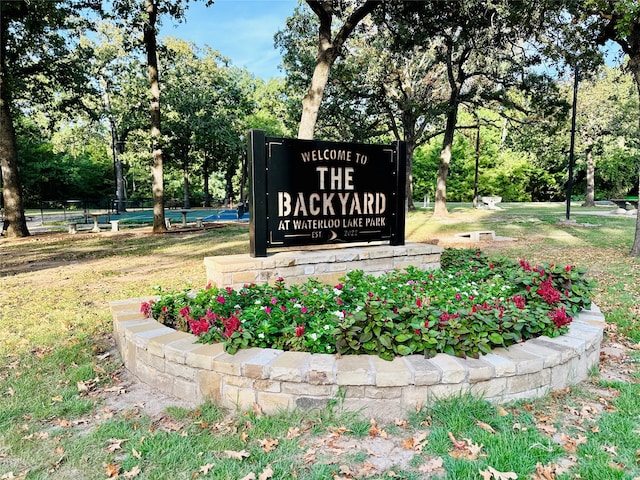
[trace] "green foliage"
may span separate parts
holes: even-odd
[[[418,353],[430,356],[442,352],[463,357],[476,357],[498,346],[507,346],[541,335],[556,336],[565,332],[572,318],[591,303],[592,282],[584,278],[584,272],[570,266],[545,265],[534,267],[522,259],[519,263],[504,259],[491,261],[479,251],[448,250],[442,255],[442,270],[424,271],[412,268],[375,277],[356,270],[348,273],[339,285],[329,286],[312,279],[301,285],[286,286],[282,278],[273,285],[247,285],[239,290],[211,287],[195,292],[188,291],[163,293],[158,301],[143,304],[144,313],[171,327],[192,332],[203,342],[224,342],[226,351],[232,353],[251,346],[318,353],[373,354],[387,360],[400,356]]]

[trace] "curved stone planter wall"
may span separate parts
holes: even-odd
[[[111,303],[116,340],[125,366],[142,381],[167,394],[196,403],[209,399],[219,405],[232,409],[250,409],[257,402],[266,414],[298,407],[304,409],[321,406],[338,395],[344,396],[344,407],[384,419],[400,418],[409,411],[443,397],[469,392],[496,403],[518,399],[538,397],[586,379],[590,369],[598,364],[605,319],[595,305],[572,322],[568,334],[557,338],[542,337],[504,349],[500,348],[478,359],[462,359],[443,354],[427,359],[419,355],[396,358],[391,362],[367,355],[337,357],[333,355],[284,352],[280,350],[253,348],[239,351],[235,356],[225,353],[221,344],[211,345],[198,344],[194,335],[173,330],[151,319],[145,319],[140,312],[141,302],[148,299],[131,299]]]

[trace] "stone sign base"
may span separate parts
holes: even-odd
[[[376,275],[395,269],[403,269],[410,266],[425,270],[439,268],[443,247],[429,244],[411,243],[401,246],[391,246],[387,244],[354,244],[334,246],[310,247],[303,249],[271,253],[266,257],[253,258],[246,254],[210,257],[204,258],[207,280],[212,286],[239,288],[250,283],[272,283],[280,277],[288,284],[301,284],[311,277],[331,285],[337,284],[340,278],[345,276],[347,272],[354,270],[362,270],[366,273]]]

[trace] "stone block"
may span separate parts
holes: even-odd
[[[317,397],[332,397],[337,393],[338,387],[334,385],[310,385],[305,383],[287,382],[281,382],[281,390],[284,393],[295,395],[301,395]]]
[[[256,348],[251,348],[247,349],[241,349],[232,355],[223,351],[212,360],[212,369],[220,373],[228,375],[241,376],[242,374],[242,364],[260,353],[262,349]]]
[[[482,354],[480,358],[489,363],[493,366],[495,373],[497,377],[511,376],[516,374],[516,363],[512,360],[500,355],[496,353],[490,353],[483,356]]]
[[[470,383],[481,382],[489,379],[493,377],[495,373],[493,365],[481,359],[467,358],[465,359],[458,359],[458,361],[464,365],[468,372],[468,380]]]
[[[515,394],[527,391],[538,389],[542,387],[547,387],[550,385],[551,377],[551,369],[544,369],[539,371],[526,374],[522,374],[515,376],[507,377],[507,391],[509,395]]]
[[[165,361],[164,357],[160,357],[155,355],[150,354],[146,349],[136,346],[136,363],[138,364],[143,363],[148,366],[162,373],[165,369]]]
[[[586,348],[586,344],[585,340],[581,338],[577,338],[569,335],[563,335],[561,336],[552,338],[544,336],[540,337],[539,338],[574,351],[576,356],[584,353]]]
[[[222,344],[205,344],[186,352],[186,364],[192,367],[208,370],[212,369],[214,359],[224,354],[224,348]]]
[[[278,393],[282,391],[282,386],[281,382],[268,380],[255,380],[253,383],[253,388],[257,391],[269,392],[274,393]]]
[[[409,383],[417,386],[434,384],[439,383],[442,377],[442,369],[421,355],[411,355],[409,356],[403,357],[408,366],[411,374],[411,379]]]
[[[186,363],[187,353],[200,348],[203,344],[194,343],[196,337],[192,335],[190,336],[167,344],[164,348],[164,355],[166,360],[176,363],[184,364]]]
[[[373,399],[396,399],[402,397],[402,388],[391,386],[387,387],[371,386],[365,386],[365,397]]]
[[[286,351],[271,362],[270,366],[269,379],[274,380],[293,382],[301,382],[306,381],[309,367],[309,361],[311,357],[311,353],[302,352]]]
[[[242,372],[244,376],[255,379],[262,379],[269,378],[270,363],[283,354],[283,350],[269,349],[259,349],[254,356],[253,354],[250,359],[242,363]]]
[[[222,385],[222,375],[216,372],[199,370],[196,375],[196,382],[199,388],[200,393],[203,398],[209,399],[216,403],[221,403]]]
[[[402,405],[407,410],[411,409],[415,411],[420,409],[425,406],[429,405],[430,401],[429,395],[430,391],[430,386],[414,386],[410,385],[401,389],[402,395]]]
[[[334,355],[324,354],[315,354],[310,356],[308,371],[308,380],[310,384],[319,384],[317,385],[331,384],[335,383],[336,359]]]
[[[149,339],[147,346],[148,351],[152,354],[164,357],[165,353],[165,349],[166,345],[178,340],[189,339],[191,340],[195,337],[189,333],[177,331],[169,328],[170,332],[166,334],[157,336]]]
[[[295,404],[295,399],[293,396],[280,393],[261,392],[257,392],[257,402],[260,406],[265,414],[274,414],[291,409]]]
[[[440,353],[429,359],[434,364],[442,371],[441,383],[446,384],[456,384],[466,380],[468,372],[465,365],[453,356],[441,353]]]
[[[222,403],[225,407],[242,411],[251,410],[256,402],[256,394],[253,390],[227,385],[223,385]]]
[[[336,360],[336,383],[339,385],[372,385],[375,383],[369,355],[347,355]]]
[[[515,364],[517,374],[525,374],[540,371],[543,367],[544,361],[543,357],[528,351],[522,349],[520,344],[510,346],[509,348],[498,348],[493,350],[493,353],[511,361]]]
[[[464,383],[450,384],[441,384],[429,386],[429,401],[434,402],[438,400],[445,399],[453,397],[462,395],[470,392],[471,387],[469,383],[463,382]]]
[[[199,393],[198,388],[195,382],[187,380],[183,378],[177,377],[174,378],[173,387],[171,394],[176,397],[191,403],[195,406],[196,403],[199,403]]]
[[[528,341],[517,346],[522,351],[542,358],[543,362],[542,368],[549,368],[560,364],[563,362],[564,352],[546,345],[541,342],[539,343]]]
[[[376,356],[372,356],[371,361],[373,368],[375,381],[375,385],[379,387],[402,386],[406,385],[409,383],[411,375],[407,364],[402,358],[398,357],[395,358],[391,361],[384,360]]]
[[[164,371],[168,374],[173,375],[177,378],[182,378],[190,381],[195,383],[195,380],[197,369],[186,365],[167,361],[165,361],[165,366]]]
[[[502,398],[507,392],[507,377],[501,377],[499,378],[493,378],[475,383],[470,384],[470,392],[474,397],[491,398]]]

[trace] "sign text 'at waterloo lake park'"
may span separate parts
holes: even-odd
[[[250,255],[256,257],[266,256],[267,248],[388,240],[391,245],[404,245],[406,166],[406,148],[403,142],[387,145],[375,145],[266,137],[263,131],[253,130],[249,134],[250,195]]]

